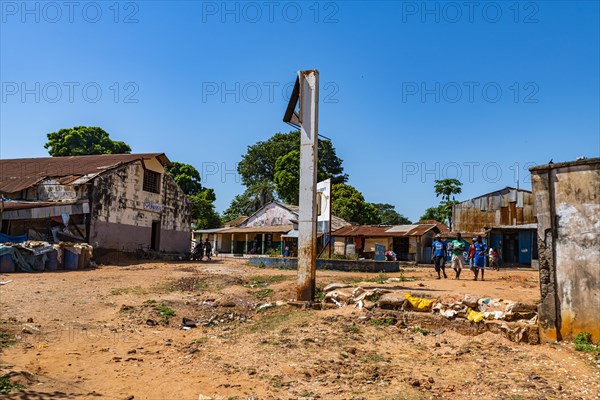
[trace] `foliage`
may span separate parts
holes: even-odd
[[[592,353],[596,359],[600,360],[600,346],[592,344],[592,337],[591,333],[587,332],[581,332],[577,334],[574,340],[574,346],[577,351]]]
[[[443,207],[444,206],[438,206],[436,207],[431,207],[425,210],[425,212],[420,218],[420,220],[431,220],[431,219],[444,223],[445,221],[445,211]]]
[[[280,251],[279,249],[273,248],[269,248],[268,250],[267,248],[266,255],[268,255],[270,257],[279,257],[281,256]]]
[[[276,185],[277,194],[286,204],[298,205],[299,201],[300,169],[300,151],[294,150],[277,159],[275,167],[274,181]],[[325,171],[321,168],[317,169],[318,181],[326,180],[329,177]],[[322,164],[319,160],[319,166]]]
[[[48,141],[44,146],[52,157],[65,156],[74,156],[104,154],[122,154],[131,152],[130,146],[123,142],[111,140],[108,133],[99,127],[76,126],[72,128],[65,128],[47,134]]]
[[[223,218],[224,221],[229,221],[243,215],[249,216],[268,203],[275,200],[275,185],[268,181],[260,181],[250,187],[242,194],[235,197],[229,207],[224,213]]]
[[[332,187],[332,213],[337,216],[346,220],[362,224],[379,224],[381,221],[378,210],[373,204],[365,202],[363,195],[356,189],[352,186],[347,184],[334,184]]]
[[[192,204],[192,219],[194,222],[194,229],[208,229],[220,227],[222,223],[220,215],[215,210],[213,202],[214,197],[214,193],[212,189],[206,189],[199,193],[188,196],[188,197]]]
[[[450,202],[450,196],[456,194],[460,194],[462,191],[461,187],[462,183],[457,179],[444,179],[440,180],[436,180],[435,183],[434,189],[437,197],[442,196],[442,202],[446,203]],[[451,199],[455,200],[454,195]]]
[[[196,168],[189,164],[174,162],[172,166],[167,168],[167,171],[173,178],[186,195],[190,195],[198,193],[203,190],[200,174]]]
[[[9,394],[12,392],[19,392],[26,388],[22,385],[17,383],[12,383],[9,378],[5,377],[1,377],[3,378],[0,378],[0,394]]]
[[[177,184],[188,197],[192,204],[192,217],[194,229],[208,229],[220,227],[222,224],[220,216],[215,210],[214,203],[216,197],[213,189],[204,188],[201,184],[201,176],[197,169],[192,165],[178,162],[173,162],[172,166],[167,168],[167,172],[171,175]]]
[[[461,188],[462,184],[458,179],[444,179],[440,180],[436,180],[434,188],[437,197],[442,197],[440,204],[436,207],[432,207],[428,208],[420,219],[422,220],[429,219],[434,219],[440,222],[444,223],[452,217],[452,206],[458,203],[453,194],[459,194],[463,191]]]
[[[381,219],[381,224],[390,225],[408,225],[412,223],[409,219],[404,216],[400,214],[395,210],[395,206],[385,203],[371,203],[377,209],[379,216],[380,221]]]
[[[300,131],[293,131],[288,133],[278,133],[274,135],[266,141],[260,141],[248,147],[246,154],[242,156],[242,160],[238,165],[238,171],[242,177],[242,182],[245,186],[250,187],[262,181],[275,181],[276,163],[279,158],[285,156],[292,151],[300,151]],[[331,177],[334,183],[343,183],[347,181],[348,177],[343,173],[342,160],[337,157],[336,151],[330,141],[319,140],[318,148],[319,160],[319,167],[325,173],[325,177]]]

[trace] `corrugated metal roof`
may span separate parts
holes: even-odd
[[[418,236],[422,236],[437,226],[434,224],[421,224],[419,225],[407,225],[385,226],[374,226],[370,225],[352,226],[348,226],[334,232],[334,236],[355,236],[378,237],[395,237]]]
[[[347,226],[335,231],[334,236],[360,236],[383,237],[387,237],[392,235],[386,231],[391,227],[389,226],[380,226],[362,225],[354,226],[350,225],[352,226]]]
[[[86,175],[95,175],[120,165],[127,164],[135,161],[156,158],[165,166],[172,165],[164,153],[145,153],[143,154],[111,154],[82,156],[6,159],[0,160],[0,192],[9,193],[18,192],[34,185],[46,178],[65,179],[61,182],[74,182]]]
[[[240,216],[236,218],[225,223],[224,226],[227,227],[236,227],[244,223],[250,217],[244,216]]]
[[[425,224],[421,225],[418,225],[405,234],[407,236],[421,236],[433,229],[436,228],[436,224]]]
[[[37,208],[41,208],[54,206],[69,205],[77,203],[75,202],[54,202],[32,201],[5,201],[2,207],[4,211],[9,211],[26,209]]]

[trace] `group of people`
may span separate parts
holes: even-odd
[[[441,273],[445,279],[447,276],[445,269],[446,258],[449,252],[451,255],[451,266],[454,270],[456,275],[455,279],[460,279],[461,272],[465,265],[464,255],[467,244],[462,238],[461,233],[457,233],[456,238],[448,245],[441,239],[441,235],[437,234],[432,246],[432,254],[435,270],[438,276],[437,279],[441,279]],[[484,243],[481,236],[477,236],[469,249],[470,268],[474,274],[474,280],[478,280],[479,274],[483,282],[484,280],[486,257],[489,257],[489,264],[490,268],[498,270],[498,255],[496,250],[492,248],[488,249]]]
[[[212,250],[212,244],[207,237],[203,243],[201,239],[195,245],[191,255],[191,260],[197,260],[201,261],[205,255],[209,261],[211,260]]]

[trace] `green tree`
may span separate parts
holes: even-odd
[[[298,205],[299,199],[300,169],[300,153],[298,150],[294,150],[283,156],[278,158],[276,162],[274,180],[278,196],[287,204]],[[328,177],[327,173],[322,168],[318,168],[317,172],[318,176],[317,179],[320,181],[327,179]],[[319,160],[319,166],[321,163]]]
[[[206,189],[204,191],[190,195],[188,197],[192,204],[192,211],[193,229],[209,229],[218,227],[223,224],[219,215],[215,210],[214,203],[214,193],[212,189]]]
[[[278,195],[285,203],[290,204],[297,205],[299,197],[300,156],[300,151],[294,150],[287,154],[278,158],[275,165],[274,181],[276,186],[276,190]]]
[[[373,206],[377,207],[379,218],[382,224],[391,225],[407,225],[412,223],[409,219],[402,215],[398,213],[393,205],[385,203],[386,204],[378,203],[373,203]]]
[[[167,172],[171,175],[180,188],[188,195],[199,193],[204,190],[201,184],[201,176],[197,169],[191,165],[178,162],[173,162],[171,166],[167,168]]]
[[[437,180],[436,179],[434,189],[437,198],[441,196],[440,204],[436,207],[432,207],[427,209],[421,219],[421,220],[428,219],[434,219],[443,223],[450,221],[449,225],[452,226],[452,206],[458,203],[454,195],[462,193],[462,183],[457,179],[443,179],[441,180]]]
[[[275,178],[276,166],[277,160],[291,152],[300,150],[300,131],[293,131],[288,133],[278,133],[274,135],[266,141],[260,141],[248,147],[247,153],[243,155],[241,161],[238,165],[238,171],[242,178],[242,182],[245,186],[249,187],[265,180],[273,182]],[[319,160],[319,167],[324,173],[325,178],[331,177],[334,183],[345,183],[348,179],[347,175],[343,173],[342,161],[337,155],[335,149],[330,141],[319,140],[318,144]]]
[[[425,210],[425,213],[420,217],[420,221],[425,220],[435,220],[444,223],[445,221],[445,213],[441,205],[436,207],[431,207]]]
[[[188,197],[192,204],[192,218],[195,229],[208,229],[220,227],[222,223],[219,214],[215,211],[214,202],[216,199],[214,189],[204,188],[201,184],[201,176],[197,169],[192,165],[178,162],[173,162],[171,166],[167,168],[167,172],[171,175],[177,184]]]
[[[461,190],[462,184],[458,179],[444,179],[440,180],[435,180],[435,184],[434,189],[437,197],[442,197],[442,202],[446,203],[450,202],[450,196],[452,196],[452,200],[455,200],[453,194],[459,194],[463,191]]]
[[[260,181],[248,188],[240,195],[235,196],[228,209],[223,213],[223,221],[229,221],[243,215],[249,216],[268,203],[275,200],[275,188],[274,184],[268,181]]]
[[[377,207],[370,203],[366,202],[362,193],[349,184],[334,184],[332,187],[332,213],[335,215],[348,221],[355,222],[361,224],[379,224],[381,221]]]
[[[110,139],[109,134],[100,127],[77,126],[72,128],[63,129],[47,134],[48,141],[44,146],[52,157],[65,156],[73,156],[103,154],[122,154],[131,152],[130,146],[123,142]]]

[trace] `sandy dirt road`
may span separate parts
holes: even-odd
[[[285,399],[311,398],[330,399],[477,399],[488,398],[511,399],[600,399],[600,367],[588,355],[574,351],[569,343],[536,345],[518,344],[491,333],[466,337],[449,329],[438,335],[425,335],[416,327],[370,323],[364,312],[352,307],[314,311],[283,305],[259,311],[259,304],[292,299],[296,272],[252,267],[239,260],[220,259],[209,263],[143,263],[126,266],[101,266],[93,270],[34,274],[0,275],[0,280],[15,280],[0,287],[0,329],[4,332],[0,360],[0,370],[25,387],[4,397],[18,399]],[[388,275],[318,271],[318,287],[337,281],[363,287],[383,287],[450,300],[462,298],[465,293],[528,302],[537,302],[539,292],[537,271],[489,271],[485,282],[462,279],[436,280],[432,270],[418,268]],[[197,327],[182,331],[183,318],[200,323]],[[381,284],[384,279],[403,278],[400,282]]]

